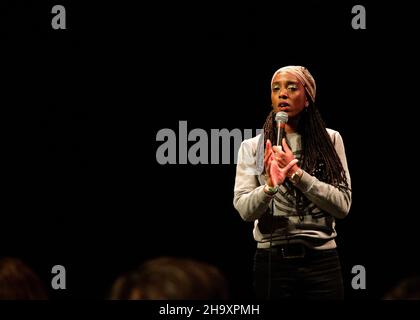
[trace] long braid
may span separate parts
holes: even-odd
[[[302,148],[301,166],[303,170],[316,177],[321,181],[328,183],[342,190],[349,189],[348,183],[344,169],[325,126],[320,114],[316,107],[311,102],[307,109],[301,113],[301,117],[299,123],[298,132],[301,134]],[[267,117],[263,126],[264,138],[264,144],[268,139],[276,145],[275,114],[272,110]],[[286,181],[285,186],[290,192],[294,190],[296,197],[296,209],[301,219],[303,219],[303,210],[308,205],[309,201],[301,191]]]
[[[267,140],[270,139],[271,142],[274,146],[276,143],[276,139],[277,141],[275,129],[276,128],[275,123],[275,112],[273,111],[271,111],[268,115],[266,119],[263,127],[264,137],[264,149]]]
[[[326,129],[325,125],[317,108],[311,103],[306,111],[302,113],[298,130],[301,134],[302,138],[302,168],[310,174],[315,176],[320,180],[339,188],[348,189],[348,184],[344,169],[336,151],[332,141]]]

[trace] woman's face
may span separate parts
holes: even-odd
[[[300,82],[293,74],[286,72],[279,72],[274,78],[271,90],[271,96],[273,111],[277,113],[277,112],[282,111],[286,112],[290,118],[296,117],[301,112],[309,105],[308,101],[306,97],[305,90],[303,86]]]

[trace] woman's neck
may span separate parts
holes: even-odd
[[[294,133],[298,131],[297,128],[298,128],[299,118],[290,119],[290,117],[288,121],[285,125],[285,132],[288,133]]]

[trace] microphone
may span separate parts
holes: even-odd
[[[276,113],[275,120],[277,124],[277,147],[278,145],[280,149],[282,149],[282,145],[281,143],[283,136],[285,125],[287,123],[288,119],[288,114],[285,112],[281,111]]]

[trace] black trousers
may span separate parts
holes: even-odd
[[[271,249],[257,249],[254,258],[254,287],[257,300],[258,299],[344,299],[344,294],[343,280],[337,249],[319,250],[308,249],[302,245],[290,245],[280,247],[276,246]]]

